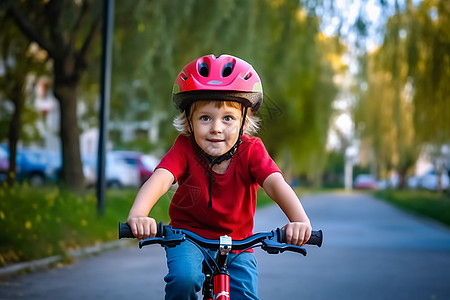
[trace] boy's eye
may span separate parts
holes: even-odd
[[[202,121],[209,121],[210,119],[208,116],[204,115],[205,116],[201,116],[200,119]]]
[[[236,118],[238,117],[231,115],[224,117],[224,120],[228,122],[238,119]]]

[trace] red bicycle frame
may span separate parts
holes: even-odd
[[[230,299],[230,285],[229,278],[230,280],[229,274],[216,274],[214,277],[214,300],[223,300]]]

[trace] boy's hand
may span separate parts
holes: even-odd
[[[136,216],[138,217],[128,217],[127,222],[127,223],[130,227],[134,236],[140,241],[147,238],[155,237],[157,233],[157,225],[155,219],[148,217]]]
[[[286,236],[286,243],[294,245],[301,246],[305,245],[306,243],[309,239],[311,235],[312,228],[310,224],[311,223],[299,222],[290,222],[283,227],[284,230],[285,228]]]

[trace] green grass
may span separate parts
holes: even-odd
[[[410,212],[433,219],[450,227],[450,198],[449,194],[442,193],[422,190],[421,191],[415,190],[384,190],[380,191],[376,191],[373,196],[384,200]]]
[[[263,191],[265,190],[259,189],[257,195],[257,207],[261,207],[276,203]]]
[[[82,197],[56,187],[32,188],[26,184],[21,184],[10,188],[4,186],[0,187],[0,239],[0,266],[4,266],[12,263],[32,260],[57,255],[63,255],[68,251],[83,247],[117,239],[117,222],[126,220],[130,208],[136,194],[137,190],[112,190],[107,192],[105,215],[100,218],[97,214],[97,201],[93,190]],[[155,206],[151,213],[158,219],[164,221],[168,221],[168,197],[164,196]]]

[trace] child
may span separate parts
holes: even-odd
[[[255,115],[262,103],[262,85],[257,73],[248,63],[236,57],[225,55],[218,57],[210,55],[195,60],[185,66],[176,79],[173,92],[174,105],[183,113],[174,121],[175,127],[181,132],[171,149],[162,160],[151,177],[141,188],[130,211],[127,221],[136,237],[140,239],[156,236],[156,220],[147,216],[156,201],[167,192],[174,182],[178,182],[179,186],[171,202],[169,213],[172,227],[186,229],[206,238],[217,239],[224,234],[238,240],[252,235],[257,189],[261,185],[268,196],[276,202],[290,221],[285,227],[287,243],[303,246],[311,235],[310,221],[295,193],[285,181],[279,169],[269,155],[260,139],[249,135],[258,129],[258,120]],[[173,248],[165,248],[169,271],[166,277],[166,299],[197,299],[196,294],[201,288],[204,278],[202,271],[203,253],[195,246],[187,241]],[[241,253],[229,266],[231,299],[257,299],[257,274],[255,256],[250,252]]]

